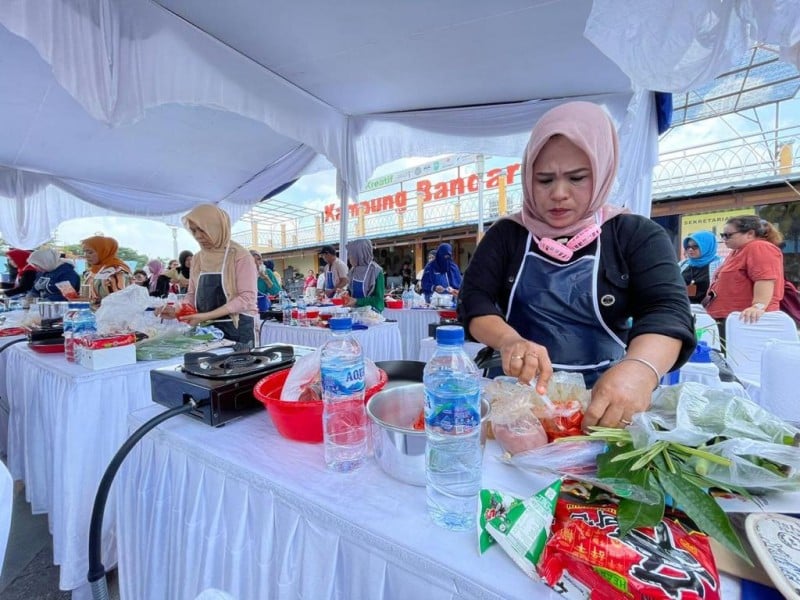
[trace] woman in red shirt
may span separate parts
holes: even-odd
[[[764,312],[777,311],[784,292],[783,254],[779,247],[783,239],[782,234],[771,224],[755,215],[733,217],[727,221],[721,236],[726,245],[732,252],[716,272],[706,299],[706,310],[718,322],[722,335],[725,318],[732,312],[739,311],[741,320],[750,323],[757,322]]]

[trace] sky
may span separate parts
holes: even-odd
[[[180,251],[187,249],[195,252],[200,248],[185,228],[176,228],[177,239],[175,244],[171,227],[157,221],[124,217],[99,217],[72,220],[63,223],[56,232],[58,244],[74,244],[86,237],[100,233],[116,238],[121,246],[131,248],[151,258],[174,259]],[[689,147],[719,139],[726,139],[759,131],[759,120],[763,130],[774,129],[775,107],[770,105],[747,112],[745,116],[733,114],[671,129],[662,136],[660,143],[660,152]],[[335,191],[335,171],[322,171],[302,178],[279,197],[283,202],[319,209],[333,202],[338,202]],[[781,103],[779,115],[781,127],[800,126],[800,98]],[[379,168],[373,176],[395,172],[431,160],[436,157],[418,158],[395,161]],[[239,222],[233,226],[234,232],[248,230],[250,226]]]

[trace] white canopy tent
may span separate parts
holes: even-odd
[[[235,219],[266,194],[301,175],[332,166],[337,168],[341,201],[355,197],[376,166],[398,158],[460,151],[519,156],[533,123],[543,111],[565,99],[581,98],[604,103],[619,126],[623,164],[613,200],[648,215],[650,171],[657,157],[654,109],[650,94],[641,90],[682,91],[724,72],[756,40],[780,46],[785,57],[800,65],[800,2],[788,0],[542,0],[391,2],[383,0],[305,0],[293,2],[254,0],[2,0],[0,14],[0,230],[8,243],[29,248],[46,241],[61,221],[76,217],[121,214],[155,217],[171,223],[198,202],[218,202]]]

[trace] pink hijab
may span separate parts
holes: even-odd
[[[155,292],[157,287],[158,279],[164,270],[163,263],[157,259],[153,259],[147,263],[147,266],[150,271],[149,285],[149,289],[151,292]]]
[[[538,238],[570,237],[595,223],[595,214],[600,211],[600,224],[628,209],[605,204],[613,185],[618,166],[618,139],[613,122],[604,109],[593,103],[582,101],[566,102],[546,112],[534,126],[522,160],[523,206],[522,211],[508,217],[522,225]],[[585,214],[569,228],[554,229],[545,222],[533,195],[533,181],[531,173],[535,160],[546,143],[555,135],[562,135],[585,152],[589,158],[592,170],[594,186],[592,197]]]

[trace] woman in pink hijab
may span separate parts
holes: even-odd
[[[685,362],[695,346],[692,316],[672,243],[663,229],[651,220],[607,203],[618,167],[618,141],[613,121],[600,106],[586,102],[567,102],[545,113],[533,129],[522,160],[523,211],[494,223],[481,241],[464,275],[459,300],[459,316],[472,337],[500,352],[503,371],[525,383],[537,378],[537,391],[544,393],[554,370],[580,373],[593,395],[583,420],[583,428],[597,424],[616,427],[629,424],[634,413],[646,410],[662,376]]]
[[[164,298],[169,294],[170,282],[170,278],[165,274],[165,270],[162,262],[158,259],[153,259],[146,264],[150,273],[148,280],[148,287],[150,295],[155,297]]]

